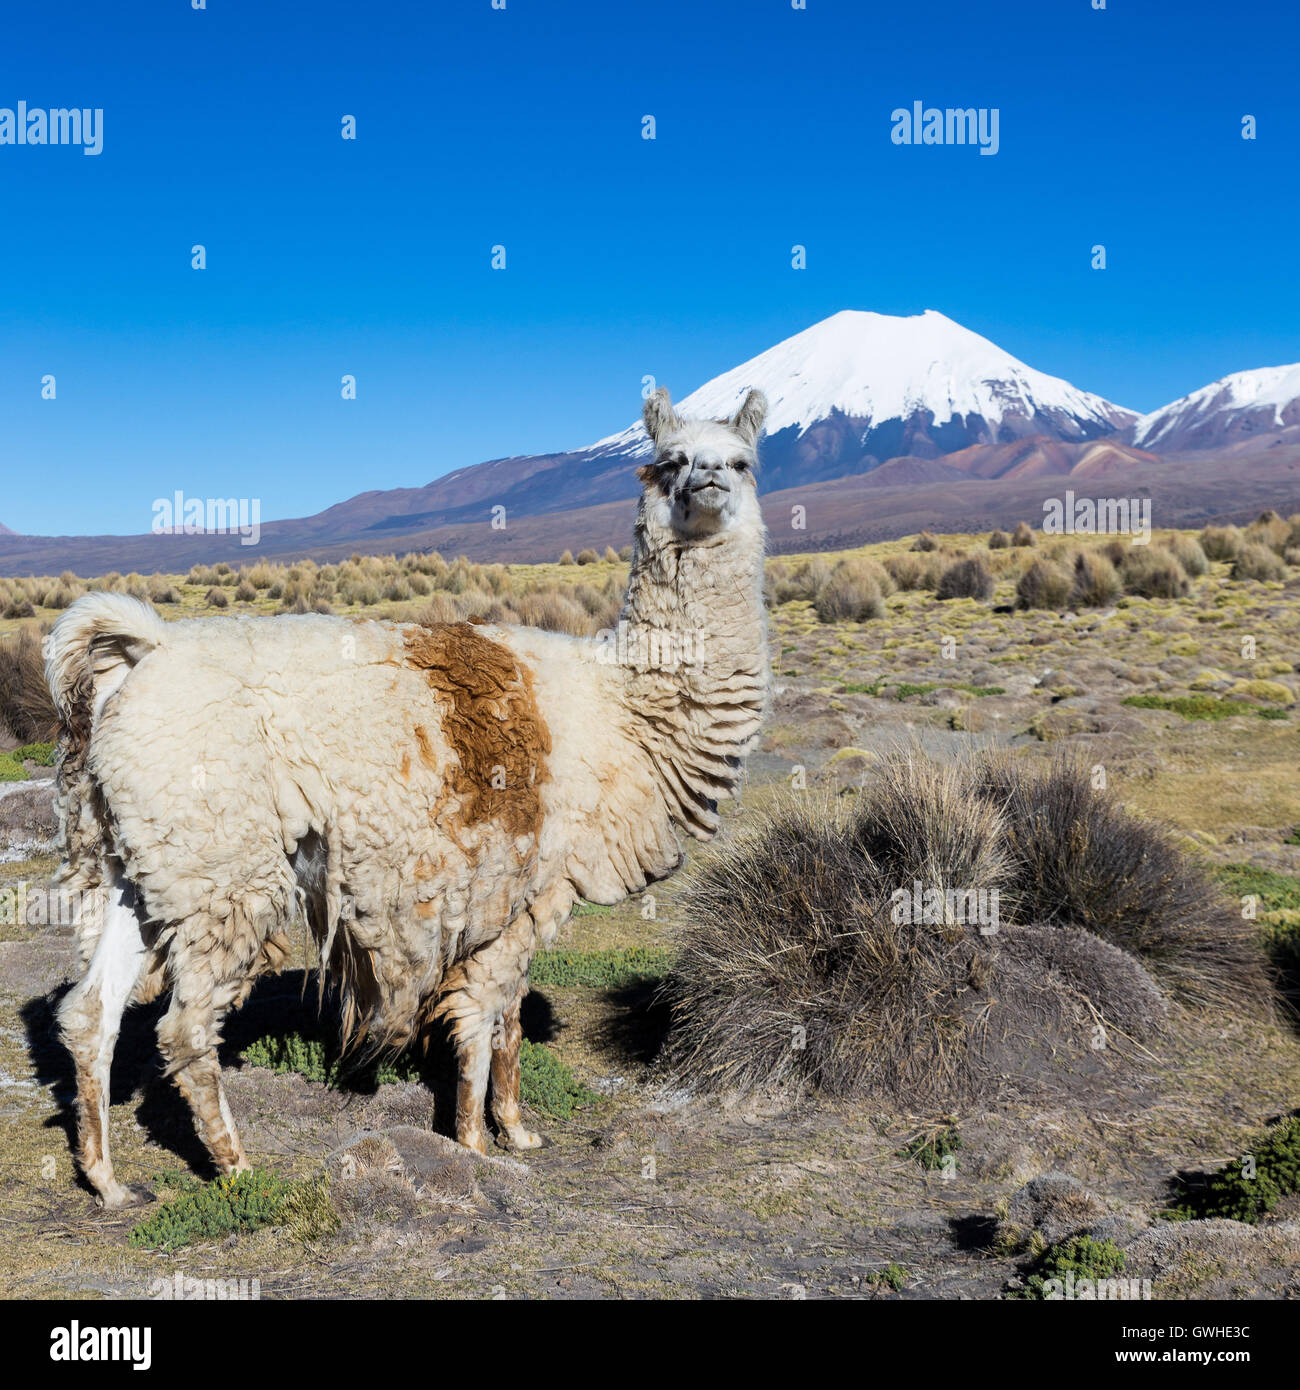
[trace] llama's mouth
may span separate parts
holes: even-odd
[[[705,482],[693,485],[688,490],[693,494],[711,491],[716,492],[720,494],[730,490],[729,488],[723,488],[717,481],[710,480]]]

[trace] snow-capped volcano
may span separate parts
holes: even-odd
[[[1140,418],[1135,424],[1134,441],[1139,447],[1167,452],[1222,447],[1300,425],[1300,363],[1239,372],[1225,377]]]
[[[843,442],[860,455],[880,460],[903,454],[932,457],[976,444],[998,443],[1036,433],[1067,441],[1082,441],[1117,432],[1134,422],[1136,414],[1030,367],[989,341],[932,309],[908,318],[845,309],[781,342],[693,391],[678,404],[683,416],[720,416],[732,413],[751,387],[760,387],[768,397],[767,440],[792,430],[791,442],[832,421],[850,425]],[[591,447],[621,451],[646,444],[639,423]]]

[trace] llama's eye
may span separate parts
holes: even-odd
[[[734,469],[741,472],[745,471],[749,466],[747,460],[740,459],[732,461],[731,466]]]

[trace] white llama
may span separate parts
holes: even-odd
[[[60,1026],[77,1068],[80,1164],[106,1207],[140,1199],[115,1179],[108,1146],[109,1069],[124,1007],[172,991],[158,1030],[160,1048],[220,1172],[248,1167],[222,1087],[217,1050],[224,1014],[243,1002],[258,974],[281,967],[300,895],[325,969],[340,978],[348,1039],[395,1048],[445,1019],[456,1041],[459,1069],[456,1133],[461,1143],[485,1153],[484,1109],[489,1077],[501,1140],[525,1149],[542,1142],[522,1124],[519,1103],[519,1012],[533,950],[549,944],[579,898],[610,905],[677,869],[684,858],[674,827],[705,840],[718,828],[717,799],[732,794],[758,731],[770,688],[762,589],[764,535],[753,473],[766,403],[753,391],[729,421],[682,421],[661,389],[644,406],[655,461],[638,470],[643,486],[620,640],[615,644],[493,624],[420,625],[315,616],[163,622],[149,605],[117,594],[89,594],[60,618],[49,641],[47,676],[61,720],[59,794],[66,844],[63,884],[97,894],[103,909],[79,931],[84,975],[60,1007]]]

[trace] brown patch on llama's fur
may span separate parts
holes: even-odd
[[[551,750],[550,733],[537,705],[531,673],[501,644],[491,641],[467,623],[447,623],[408,631],[405,640],[409,665],[424,672],[442,707],[441,731],[457,757],[457,766],[445,769],[449,785],[461,802],[453,827],[463,829],[494,820],[511,836],[539,836],[542,820],[540,788],[547,778],[547,756]],[[438,765],[424,728],[414,730],[422,761],[429,765]]]

